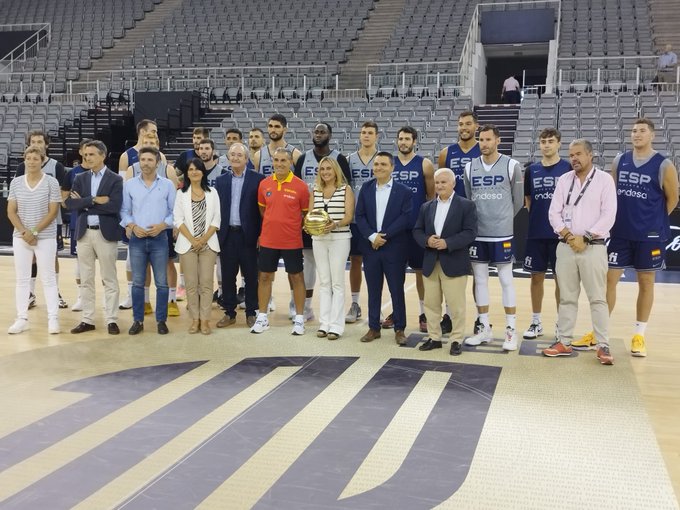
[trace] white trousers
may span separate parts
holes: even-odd
[[[318,292],[320,305],[319,316],[319,329],[341,335],[343,334],[345,325],[345,268],[350,248],[350,238],[333,240],[333,234],[328,234],[322,239],[313,239],[313,250],[319,282]]]
[[[55,259],[57,248],[56,239],[39,239],[34,247],[19,238],[13,236],[13,249],[16,278],[16,289],[15,294],[17,315],[17,319],[28,320],[28,306],[30,290],[31,269],[33,257],[35,257],[45,297],[48,319],[58,319],[58,293],[55,269]]]

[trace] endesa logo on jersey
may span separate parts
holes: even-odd
[[[505,178],[500,175],[484,175],[482,176],[473,176],[471,180],[471,184],[475,187],[486,186],[493,186],[499,184],[503,182]]]

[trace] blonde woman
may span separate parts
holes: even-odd
[[[322,235],[312,236],[312,243],[319,283],[320,308],[318,338],[326,337],[330,340],[335,340],[343,334],[345,322],[345,266],[350,248],[351,233],[349,225],[353,219],[355,200],[351,187],[347,183],[340,167],[336,160],[326,156],[320,161],[313,191],[310,197],[310,210],[317,209],[325,210],[331,218]]]
[[[177,191],[173,214],[175,226],[179,231],[175,247],[176,252],[180,254],[180,264],[185,277],[188,311],[193,321],[188,332],[192,334],[199,332],[206,335],[211,334],[210,317],[212,304],[214,267],[220,248],[217,233],[221,223],[219,197],[215,189],[208,186],[207,176],[208,172],[202,160],[195,158],[190,161],[184,177],[183,189]]]

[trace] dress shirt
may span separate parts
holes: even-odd
[[[100,171],[97,172],[91,171],[91,198],[97,196],[98,189],[101,182],[106,169],[104,166]],[[87,215],[87,222],[88,226],[98,226],[100,223],[99,216],[95,214],[96,215]]]
[[[123,205],[121,211],[121,226],[125,227],[133,223],[145,229],[155,224],[165,223],[168,229],[173,227],[173,210],[176,194],[175,187],[169,179],[155,175],[155,179],[149,187],[144,181],[141,174],[125,182],[123,193]]]
[[[245,170],[240,176],[235,174],[232,169],[231,193],[230,212],[230,226],[241,226],[240,213],[240,200],[245,177]]]
[[[553,229],[558,235],[566,227],[572,234],[581,236],[588,232],[597,238],[607,239],[615,220],[617,208],[617,194],[615,184],[610,174],[594,167],[582,183],[573,170],[562,175],[557,182],[549,210],[549,220]],[[583,194],[578,204],[574,205],[579,195],[592,175],[592,180]],[[569,198],[570,205],[566,205]],[[573,188],[570,192],[573,182]]]
[[[369,236],[369,241],[374,242],[377,235],[382,230],[382,226],[393,183],[392,177],[385,185],[379,185],[376,181],[376,224],[377,232]]]
[[[450,197],[446,200],[441,200],[441,198],[437,197],[437,201],[434,220],[434,226],[436,235],[440,237],[444,226],[445,222],[447,216],[453,199],[454,193],[452,193]]]
[[[509,77],[504,81],[503,86],[503,90],[506,91],[517,91],[520,89],[520,85],[518,81],[513,77]]]
[[[671,52],[666,52],[660,55],[658,62],[658,69],[663,70],[669,67],[677,65],[677,56],[674,52],[670,51]]]

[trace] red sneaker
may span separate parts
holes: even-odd
[[[544,355],[548,357],[569,356],[571,355],[573,351],[572,347],[564,344],[558,341],[542,351]]]

